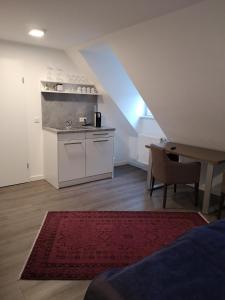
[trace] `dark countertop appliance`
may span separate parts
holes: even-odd
[[[99,128],[100,126],[101,128],[101,112],[95,112],[94,115],[94,126]]]

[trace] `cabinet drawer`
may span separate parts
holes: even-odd
[[[113,137],[114,135],[114,131],[106,131],[100,130],[102,131],[98,130],[100,131],[91,132],[87,132],[86,134],[86,138],[89,139],[103,138],[108,137]]]
[[[59,175],[59,182],[69,181],[72,180],[85,177],[85,140],[77,140],[73,139],[75,140],[65,141],[59,141],[58,144],[58,157],[59,171],[58,169]]]
[[[64,141],[77,140],[81,140],[83,139],[84,141],[85,137],[85,133],[71,133],[67,132],[69,133],[65,132],[67,133],[59,133],[58,136],[58,141]]]

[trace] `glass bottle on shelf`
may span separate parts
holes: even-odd
[[[63,70],[61,68],[57,68],[56,71],[56,81],[59,82],[63,82]]]

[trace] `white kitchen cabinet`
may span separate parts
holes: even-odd
[[[69,186],[86,182],[108,178],[112,178],[113,174],[113,168],[114,130],[99,130],[88,132],[89,131],[81,132],[64,132],[54,129],[44,129],[44,178],[55,187],[58,188]]]
[[[113,171],[113,137],[108,137],[104,138],[86,139],[86,176],[92,176],[100,174],[109,173]]]
[[[58,160],[59,178],[59,182],[63,182],[85,177],[85,140],[71,140],[67,141],[58,141]]]

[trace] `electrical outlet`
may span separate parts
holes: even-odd
[[[87,117],[80,117],[79,120],[80,123],[83,123],[87,121]]]

